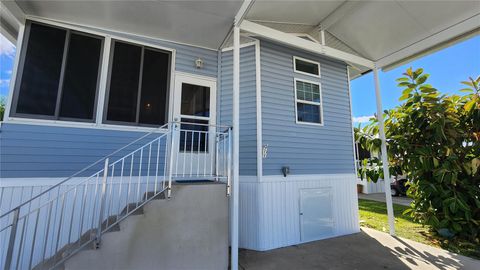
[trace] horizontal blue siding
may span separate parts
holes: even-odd
[[[240,76],[240,130],[239,167],[240,175],[256,175],[257,171],[256,146],[257,142],[256,137],[256,76],[255,53],[255,46],[249,46],[241,49]],[[221,71],[221,87],[219,99],[219,123],[225,125],[231,125],[232,113],[233,66],[233,56],[232,51],[222,52]]]
[[[293,49],[266,41],[261,41],[261,47],[262,119],[263,145],[268,144],[268,155],[263,160],[263,175],[280,175],[282,166],[289,166],[291,174],[319,174],[350,173],[354,172],[350,102],[349,100],[347,70],[346,64],[312,54]],[[323,114],[324,126],[316,126],[297,124],[295,116],[294,78],[320,82],[323,102]],[[321,78],[295,73],[293,67],[293,55],[320,62]]]
[[[110,31],[102,31],[102,32],[120,37],[147,43],[166,48],[167,49],[172,49],[176,50],[176,71],[178,71],[213,77],[217,77],[217,51],[209,49],[187,45],[164,40],[160,40],[141,36],[135,36],[130,34]],[[204,62],[204,67],[201,69],[196,69],[194,61],[200,57]],[[99,31],[98,29],[86,27],[88,29]]]
[[[66,177],[71,175],[109,154],[145,135],[145,133],[98,129],[45,126],[41,125],[13,124],[6,123],[1,125],[0,134],[0,178],[34,177]],[[158,133],[148,136],[111,157],[111,161],[114,161],[160,136]],[[138,152],[133,161],[133,174],[138,175],[141,163],[144,168],[142,174],[146,174],[147,154],[147,148],[141,161]],[[165,158],[164,139],[160,147],[159,164],[159,174],[163,174],[163,166]],[[103,168],[103,164],[98,164],[80,176],[89,175]],[[156,143],[152,145],[152,160],[156,160],[157,145]],[[120,173],[118,165],[115,174]],[[130,160],[125,161],[130,165]]]

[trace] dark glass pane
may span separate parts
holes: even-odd
[[[153,50],[145,49],[144,52],[144,57],[142,78],[140,110],[139,122],[145,124],[164,125],[167,113],[167,104],[166,106],[168,89],[169,67],[169,54]]]
[[[62,63],[66,31],[56,28],[35,24],[31,24],[27,47],[18,97],[16,112],[21,113],[54,116]]]
[[[208,120],[201,120],[182,118],[181,121],[182,122],[181,126],[179,147],[180,151],[185,152],[201,153],[208,152],[208,131],[209,129],[208,124]],[[191,123],[193,124],[185,124],[185,122]]]
[[[297,102],[297,115],[298,121],[305,122],[317,123],[321,123],[320,108],[318,105],[305,104],[303,103]]]
[[[136,122],[137,99],[141,56],[142,51],[141,47],[119,42],[115,42],[111,72],[109,95],[108,105],[107,120],[130,122]]]
[[[210,88],[208,87],[201,86],[184,83],[182,85],[181,115],[185,115],[202,116],[207,117],[209,116],[210,94]]]
[[[315,75],[319,75],[319,73],[318,64],[314,63],[312,63],[300,60],[301,59],[296,59],[296,70],[299,71],[309,73]]]
[[[64,117],[86,119],[93,119],[96,91],[97,87],[98,73],[101,50],[102,40],[98,38],[72,33],[70,39],[68,48],[67,59],[64,76],[63,86],[60,110],[60,117]]]

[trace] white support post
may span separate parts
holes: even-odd
[[[375,87],[376,98],[377,116],[379,128],[379,133],[381,140],[381,151],[384,177],[385,191],[387,210],[389,227],[390,235],[394,236],[395,234],[394,216],[390,184],[390,179],[388,159],[387,153],[386,142],[386,137],[384,127],[383,111],[382,106],[380,85],[378,73],[378,69],[376,67],[373,69],[374,73]]]
[[[238,249],[239,227],[238,229],[239,219],[239,105],[240,75],[240,29],[236,24],[234,27],[234,33],[233,40],[234,38],[233,55],[233,114],[232,120],[233,132],[233,155],[232,194],[231,201],[232,205],[231,232],[231,270],[238,270]]]

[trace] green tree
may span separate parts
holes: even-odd
[[[4,97],[0,97],[0,121],[2,121],[4,117],[6,102],[5,104],[5,99]]]
[[[413,199],[412,208],[407,211],[417,220],[423,224],[428,225],[441,236],[448,238],[454,237],[478,245],[480,230],[480,77],[462,83],[468,87],[460,90],[466,95],[441,95],[437,89],[426,83],[429,75],[424,73],[422,69],[413,70],[409,68],[398,81],[398,86],[403,90],[400,100],[403,104],[395,108],[384,112],[389,161],[392,173],[406,175],[410,183],[409,194]],[[357,132],[357,139],[366,149],[379,149],[378,128],[375,120]],[[369,172],[369,175],[381,175],[381,167],[377,166]]]

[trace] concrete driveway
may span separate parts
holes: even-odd
[[[363,227],[360,233],[283,248],[262,252],[247,250],[241,250],[239,259],[240,269],[250,270],[289,269],[295,270],[324,269],[336,269],[340,270],[365,269],[371,270],[378,269],[467,269],[480,269],[480,261],[465,257],[409,240],[391,236],[385,233]]]
[[[381,202],[385,202],[386,200],[385,194],[383,193],[378,193],[364,194],[362,193],[357,195],[359,199],[371,200]],[[394,204],[397,204],[406,206],[410,206],[412,199],[405,197],[401,196],[403,197],[392,197],[392,200]]]

